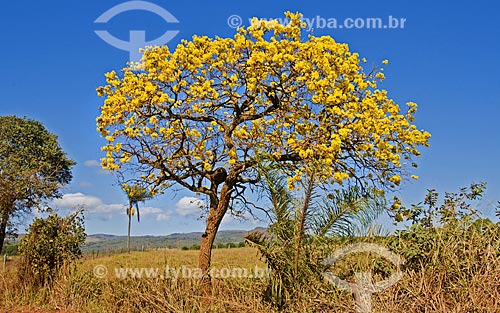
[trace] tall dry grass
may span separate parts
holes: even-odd
[[[110,274],[105,278],[96,278],[92,271],[96,265],[104,265],[111,269],[115,267],[164,267],[197,266],[197,251],[161,250],[108,256],[94,258],[87,256],[73,270],[63,272],[51,287],[34,290],[16,276],[17,259],[9,261],[0,281],[1,298],[0,303],[0,312],[53,312],[57,309],[66,312],[278,312],[263,300],[262,293],[267,284],[263,279],[213,279],[213,294],[209,298],[201,293],[198,279],[119,279]],[[481,236],[477,233],[469,236],[435,236],[433,243],[434,263],[429,262],[406,269],[404,277],[392,288],[372,295],[373,312],[500,312],[500,242],[493,236]],[[286,312],[355,312],[353,295],[326,285],[326,287],[297,293],[297,298],[286,307]],[[215,249],[213,267],[263,267],[264,263],[253,248]],[[375,269],[380,263],[365,261],[366,265]],[[356,263],[352,260],[343,263]]]

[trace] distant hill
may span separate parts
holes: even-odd
[[[131,236],[131,250],[149,249],[162,248],[176,248],[189,247],[193,245],[199,245],[202,233],[200,232],[192,232],[188,233],[175,233],[164,236]],[[95,234],[93,235],[88,235],[85,244],[82,248],[84,253],[118,251],[126,249],[127,241],[127,236],[121,236],[102,234]],[[238,243],[244,241],[244,236],[250,232],[257,230],[262,231],[266,229],[261,227],[249,231],[243,230],[233,230],[219,231],[215,239],[215,244]]]

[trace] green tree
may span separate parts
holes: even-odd
[[[399,185],[406,162],[419,154],[419,147],[427,145],[429,134],[416,128],[413,123],[416,104],[409,101],[407,112],[400,112],[400,106],[389,98],[386,91],[377,88],[377,83],[385,78],[382,69],[369,69],[366,73],[358,54],[350,52],[347,45],[339,43],[329,36],[304,38],[300,31],[304,27],[299,14],[287,13],[290,23],[284,26],[275,21],[253,20],[249,28],[240,28],[233,38],[211,38],[195,35],[191,41],[183,40],[173,53],[166,46],[147,49],[140,64],[131,65],[123,69],[123,76],[113,71],[106,74],[107,84],[97,89],[99,95],[105,97],[97,122],[99,132],[109,142],[102,148],[106,155],[100,162],[106,170],[128,169],[134,173],[141,173],[141,183],[150,187],[153,193],[161,192],[175,185],[206,196],[209,201],[206,227],[201,239],[199,265],[205,275],[209,273],[212,245],[221,222],[228,209],[240,205],[251,207],[245,194],[248,187],[260,181],[255,168],[261,160],[280,162],[289,176],[287,186],[292,190],[303,177],[304,173],[314,172],[318,184],[338,186],[349,181],[359,184],[369,183],[389,187]]]
[[[45,201],[61,196],[59,189],[72,180],[71,168],[75,163],[67,157],[57,141],[57,136],[48,132],[41,123],[30,119],[13,116],[1,116],[0,121],[0,251],[3,245],[8,229],[15,226],[14,219],[30,213],[33,208],[43,209],[43,205]]]
[[[139,187],[138,185],[129,185],[125,183],[121,185],[127,196],[128,200],[128,207],[126,212],[128,217],[128,222],[127,245],[127,249],[130,254],[130,251],[131,220],[131,219],[134,214],[137,213],[137,219],[140,223],[140,218],[139,203],[151,199],[152,195],[148,191],[147,189]]]
[[[49,210],[50,214],[47,218],[36,218],[29,228],[28,232],[21,242],[19,247],[19,251],[21,255],[21,264],[19,272],[21,278],[36,285],[41,286],[51,283],[61,268],[68,265],[81,256],[81,246],[84,242],[86,237],[83,219],[79,211],[65,217],[58,216],[57,214]]]

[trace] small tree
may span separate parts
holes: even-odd
[[[47,218],[36,218],[29,228],[28,232],[21,242],[19,247],[19,251],[21,255],[21,264],[19,272],[22,279],[38,286],[50,284],[57,275],[60,269],[66,266],[81,256],[81,245],[85,242],[86,235],[84,231],[83,218],[78,211],[66,217],[62,217],[49,210],[50,214]]]
[[[59,189],[72,180],[71,168],[75,163],[68,158],[60,146],[55,135],[48,132],[42,124],[36,121],[14,116],[1,116],[0,121],[0,251],[3,245],[9,226],[13,226],[13,219],[22,216],[31,212],[32,208],[39,207],[45,201],[60,196]]]
[[[418,147],[426,144],[430,135],[412,124],[417,105],[410,102],[408,112],[401,114],[399,105],[389,98],[386,91],[377,89],[377,83],[385,77],[382,71],[372,70],[366,74],[358,54],[350,52],[347,45],[338,43],[328,36],[303,38],[300,31],[304,27],[299,14],[287,13],[289,24],[254,19],[248,28],[240,28],[233,38],[211,38],[195,35],[191,41],[183,40],[173,53],[166,46],[147,49],[140,64],[123,68],[123,75],[112,72],[106,74],[107,85],[98,88],[98,95],[106,97],[97,121],[98,129],[108,142],[102,149],[107,153],[101,164],[106,170],[117,170],[124,167],[135,173],[142,173],[140,181],[156,193],[176,185],[207,196],[209,201],[206,227],[201,239],[199,265],[205,275],[209,272],[212,245],[220,224],[227,211],[239,205],[250,207],[245,194],[248,187],[261,181],[255,168],[263,160],[282,164],[282,169],[289,174],[288,187],[293,189],[305,173],[315,173],[318,184],[339,185],[349,181],[362,185],[369,183],[380,186],[395,187],[400,183],[405,160],[419,155]]]

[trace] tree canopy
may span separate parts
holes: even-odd
[[[128,169],[141,174],[141,181],[149,185],[153,192],[160,192],[173,185],[179,185],[192,191],[205,194],[211,199],[206,234],[210,239],[228,208],[231,199],[242,198],[246,184],[260,181],[255,169],[258,162],[266,161],[281,164],[283,170],[289,174],[288,187],[293,189],[306,173],[314,173],[317,183],[341,185],[347,181],[393,187],[400,183],[405,163],[419,155],[418,146],[426,146],[430,135],[413,124],[416,104],[409,101],[407,112],[401,112],[399,105],[389,98],[386,91],[377,88],[377,83],[384,79],[383,68],[366,70],[358,54],[350,52],[347,44],[338,43],[329,36],[318,37],[301,35],[300,14],[287,13],[289,24],[254,19],[248,28],[239,28],[233,38],[194,36],[191,41],[183,40],[172,53],[167,46],[146,48],[141,63],[126,66],[120,75],[113,71],[106,74],[107,85],[98,88],[98,95],[105,97],[97,122],[98,130],[109,142],[102,149],[107,153],[101,164],[107,170]]]
[[[28,213],[35,207],[40,206],[45,201],[61,195],[59,189],[64,185],[70,182],[72,178],[71,169],[75,163],[67,157],[57,141],[57,136],[47,131],[45,127],[39,122],[25,118],[21,118],[14,116],[1,116],[0,121],[0,248],[2,247],[7,227],[11,225],[12,218]]]

